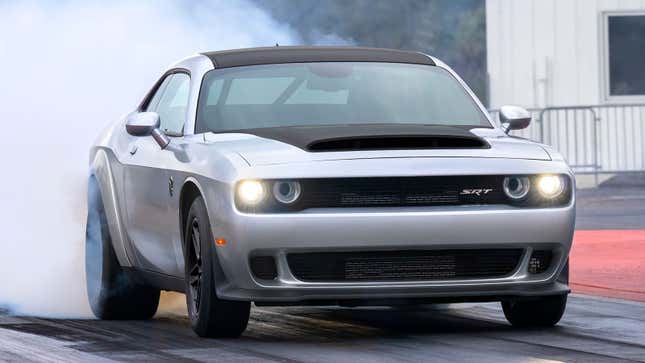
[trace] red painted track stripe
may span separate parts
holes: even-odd
[[[575,232],[573,246],[570,259],[571,263],[571,271],[570,282],[574,292],[640,301],[645,301],[645,230],[583,230]]]

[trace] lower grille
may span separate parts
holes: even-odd
[[[414,250],[392,251],[350,252],[294,253],[287,254],[287,260],[292,273],[297,278],[302,281],[320,282],[359,281],[415,281],[465,279],[490,278],[503,277],[509,275],[516,269],[522,255],[523,249],[457,249],[453,250]]]

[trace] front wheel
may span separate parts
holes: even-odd
[[[184,230],[184,250],[186,293],[188,312],[192,328],[199,337],[238,337],[245,331],[248,322],[250,311],[250,302],[221,300],[217,296],[215,287],[213,238],[206,208],[202,197],[197,197],[193,202],[188,213]]]
[[[565,310],[567,301],[567,295],[556,295],[543,297],[533,300],[511,300],[502,302],[502,306],[505,317],[513,326],[522,327],[548,327],[556,325],[560,320]]]

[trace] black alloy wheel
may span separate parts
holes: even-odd
[[[239,337],[246,328],[250,313],[250,301],[234,301],[221,299],[217,296],[216,287],[216,271],[219,271],[213,237],[205,204],[202,197],[196,197],[188,211],[184,231],[184,251],[186,295],[188,314],[192,328],[199,337]]]

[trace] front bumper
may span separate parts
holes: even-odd
[[[528,209],[500,206],[463,206],[455,207],[311,210],[298,213],[272,214],[244,214],[233,209],[227,219],[210,218],[215,238],[224,238],[229,242],[224,246],[216,246],[214,256],[218,260],[217,295],[224,299],[254,301],[260,303],[307,303],[313,301],[324,301],[432,298],[462,300],[473,298],[480,300],[500,300],[504,298],[561,294],[570,292],[566,284],[557,279],[566,262],[571,245],[575,218],[575,206],[573,202],[562,208]],[[317,252],[340,251],[510,248],[522,248],[524,252],[518,266],[512,274],[497,278],[461,280],[362,282],[307,282],[296,279],[289,268],[286,255],[293,252]],[[250,271],[249,257],[257,254],[274,256],[277,263],[278,278],[270,281],[256,279]],[[529,258],[533,249],[550,249],[554,253],[552,263],[546,272],[534,275],[528,273]]]

